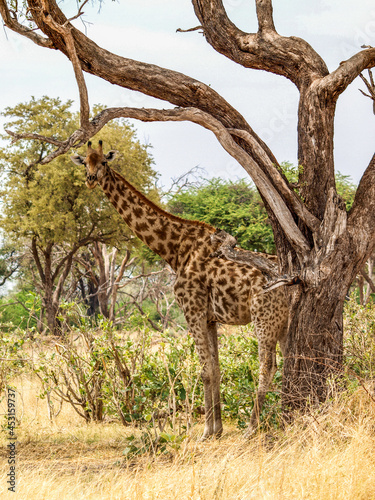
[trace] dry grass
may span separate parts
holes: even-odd
[[[17,379],[17,385],[23,396],[23,401],[18,400],[18,412],[22,419],[18,432],[17,461],[17,494],[6,492],[6,438],[2,436],[1,447],[0,490],[1,498],[64,500],[69,499],[124,499],[128,500],[151,499],[185,499],[198,500],[221,499],[256,500],[265,499],[364,500],[375,498],[375,417],[374,404],[362,388],[350,400],[337,402],[325,415],[306,417],[285,431],[273,435],[260,434],[247,441],[232,427],[225,425],[226,432],[220,441],[200,442],[197,438],[199,428],[184,442],[179,450],[158,457],[145,455],[126,461],[122,453],[127,445],[125,436],[138,431],[115,424],[86,424],[66,405],[54,424],[48,421],[45,402],[36,399],[37,383],[27,378]]]

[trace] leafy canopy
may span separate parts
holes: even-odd
[[[200,185],[191,187],[171,197],[168,203],[168,208],[171,212],[184,218],[201,220],[226,231],[236,237],[240,246],[249,250],[273,253],[275,249],[272,230],[268,220],[267,214],[257,190],[252,184],[244,179],[236,181],[228,181],[218,178],[206,180]]]

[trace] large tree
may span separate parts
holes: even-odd
[[[375,65],[375,48],[367,47],[340,64],[334,71],[330,72],[321,56],[304,40],[294,36],[286,37],[277,33],[273,18],[272,0],[256,0],[257,32],[247,33],[239,29],[229,18],[221,0],[192,0],[192,5],[206,40],[215,50],[246,68],[264,70],[288,78],[299,90],[298,127],[298,156],[301,167],[297,186],[289,183],[271,150],[254,131],[241,114],[208,85],[178,72],[119,56],[99,46],[71,24],[55,0],[25,0],[27,21],[23,22],[18,2],[0,0],[0,12],[7,27],[32,40],[42,47],[61,51],[72,61],[81,96],[81,127],[64,141],[55,142],[57,149],[41,161],[45,163],[54,157],[87,140],[112,118],[122,116],[148,121],[189,120],[211,130],[225,149],[243,166],[255,183],[263,199],[273,228],[280,269],[283,274],[298,275],[303,284],[289,289],[290,317],[288,353],[284,366],[284,408],[301,409],[312,402],[324,400],[327,393],[327,379],[339,372],[343,355],[343,303],[350,285],[375,246],[375,155],[371,160],[359,184],[354,202],[349,212],[337,193],[334,171],[333,139],[335,110],[338,98],[362,71]],[[153,109],[120,108],[104,110],[90,121],[87,94],[82,71],[95,75],[113,84],[144,93],[174,104],[176,108],[167,110]]]

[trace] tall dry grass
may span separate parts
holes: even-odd
[[[128,459],[122,454],[127,445],[126,437],[140,431],[133,428],[126,428],[116,423],[86,424],[66,405],[54,422],[49,421],[44,401],[37,398],[38,390],[37,381],[25,376],[17,379],[16,384],[22,397],[18,398],[17,409],[21,422],[18,429],[17,462],[17,494],[6,492],[6,435],[1,436],[0,498],[29,500],[40,499],[52,500],[77,499],[119,499],[123,500],[156,499],[168,500],[173,499],[208,500],[220,499],[257,500],[265,499],[366,500],[375,498],[375,403],[362,387],[349,397],[341,394],[326,411],[302,418],[285,430],[267,434],[260,433],[247,442],[235,428],[225,425],[225,435],[218,441],[199,442],[200,425],[196,427],[178,450],[170,449],[167,454],[158,455],[146,454]]]

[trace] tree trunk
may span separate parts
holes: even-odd
[[[87,309],[87,313],[89,317],[94,316],[98,314],[100,310],[98,296],[98,288],[93,279],[89,278],[88,278],[87,282],[87,286],[88,296],[86,299]]]
[[[45,308],[46,319],[47,323],[47,327],[50,333],[54,335],[59,335],[58,328],[58,323],[57,318],[58,306],[53,299],[53,285],[51,282],[51,286],[46,285],[44,292],[44,296],[43,300]]]
[[[284,361],[282,401],[284,415],[288,416],[293,410],[306,410],[309,405],[324,402],[328,394],[328,380],[339,375],[342,369],[343,349],[343,303],[348,287],[340,277],[331,276],[321,287],[299,294],[293,293],[292,304],[293,317],[290,324],[286,359]],[[331,280],[336,278],[340,281],[340,298],[331,293]]]
[[[109,295],[108,290],[110,285],[109,280],[109,257],[107,252],[106,245],[98,242],[95,242],[93,246],[92,251],[98,267],[99,273],[97,297],[99,305],[100,312],[105,318],[109,318]]]
[[[290,318],[287,351],[283,369],[283,390],[282,403],[284,415],[288,420],[294,410],[306,411],[310,406],[324,401],[328,393],[328,380],[341,372],[343,356],[343,305],[347,293],[356,273],[347,258],[353,250],[348,240],[344,241],[343,234],[347,227],[347,214],[345,205],[336,193],[334,170],[333,141],[334,119],[336,100],[333,96],[329,96],[314,82],[307,87],[301,89],[298,118],[298,155],[300,167],[298,191],[306,207],[321,223],[320,228],[314,233],[301,222],[298,223],[312,248],[309,256],[303,263],[300,258],[285,255],[289,250],[279,246],[278,251],[281,257],[284,272],[302,275],[304,285],[292,290],[289,294],[290,304]],[[345,247],[347,254],[342,254]]]
[[[306,411],[312,405],[326,401],[331,386],[330,379],[339,376],[342,370],[343,352],[343,306],[351,285],[366,258],[366,249],[355,245],[358,236],[352,226],[347,227],[343,220],[346,216],[340,204],[340,199],[334,195],[333,200],[328,196],[327,206],[336,204],[337,210],[326,230],[332,236],[336,231],[336,236],[323,244],[317,250],[314,258],[306,264],[304,285],[291,288],[289,293],[290,303],[290,320],[286,359],[284,360],[282,405],[287,419],[295,409]],[[326,209],[325,219],[330,218]],[[324,227],[321,234],[324,240]],[[332,232],[331,227],[335,228]]]

